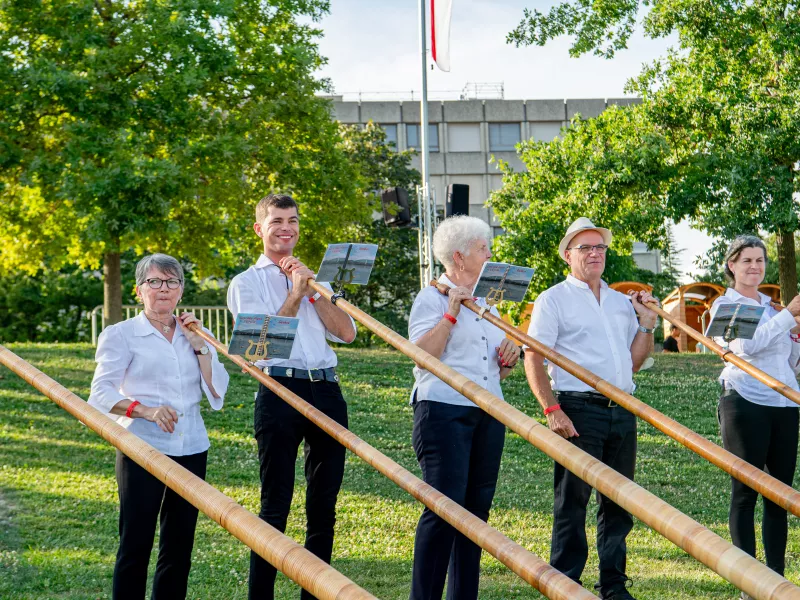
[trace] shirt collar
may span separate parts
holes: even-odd
[[[278,266],[277,264],[272,261],[269,257],[262,253],[259,258],[255,265],[256,268],[266,268],[273,265]]]
[[[439,276],[438,282],[446,285],[451,288],[457,287],[449,278],[444,272],[440,277]]]
[[[143,310],[133,319],[134,335],[138,337],[142,337],[157,333],[156,330],[147,318]],[[180,326],[176,322],[175,327],[175,334],[179,336],[183,336],[183,332]]]
[[[566,281],[571,284],[579,288],[586,289],[590,289],[588,283],[578,279],[572,275],[570,273],[567,277]],[[603,280],[601,280],[601,289],[608,287],[607,283]]]
[[[728,298],[738,303],[750,303],[757,302],[753,299],[743,295],[733,288],[727,288],[725,295]],[[758,293],[760,300],[759,305],[769,307],[771,304],[771,297],[758,291]]]

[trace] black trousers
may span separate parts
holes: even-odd
[[[198,510],[128,457],[117,450],[115,467],[120,500],[120,514],[119,523],[120,543],[113,575],[113,599],[118,600],[141,600],[145,597],[148,565],[154,541],[156,522],[160,516],[159,551],[153,585],[152,600],[172,600],[186,598],[187,588]],[[199,477],[205,480],[207,461],[207,451],[195,455],[169,457]]]
[[[424,481],[483,520],[487,520],[495,491],[504,443],[505,429],[502,424],[477,407],[456,406],[433,401],[421,401],[414,404],[413,445],[422,470]],[[420,518],[416,532],[411,593],[410,600],[441,600],[446,576],[448,581],[447,600],[475,600],[478,596],[479,570],[481,549],[426,507]]]
[[[569,441],[630,479],[634,477],[637,444],[635,415],[618,406],[612,408],[591,403],[563,392],[558,394],[558,401],[566,415],[572,420],[580,437],[569,437]],[[556,462],[554,472],[554,519],[551,543],[551,565],[579,583],[588,557],[588,546],[586,534],[586,511],[591,492],[591,486]],[[597,493],[598,506],[597,517],[597,548],[599,560],[599,582],[596,587],[603,595],[624,587],[626,580],[626,537],[634,525],[631,515],[602,494]]]
[[[749,401],[733,390],[728,390],[720,399],[718,414],[724,447],[738,457],[763,470],[787,485],[792,485],[797,459],[798,437],[798,407],[774,407],[759,405]],[[733,544],[755,558],[756,554],[754,515],[758,493],[732,477],[732,490],[729,517],[729,525]],[[782,576],[784,572],[788,530],[787,513],[783,508],[764,498],[762,533],[767,565]]]
[[[261,502],[259,517],[280,531],[285,532],[294,488],[295,476],[295,463],[300,442],[305,440],[306,513],[307,521],[305,548],[330,564],[334,538],[335,508],[344,473],[345,448],[309,421],[266,387],[260,384],[255,405],[254,423],[260,464]],[[318,382],[284,377],[275,377],[278,382],[345,427],[348,425],[347,408],[338,383],[325,381]],[[250,562],[249,595],[250,600],[273,600],[276,569],[253,551]],[[315,597],[304,589],[301,594],[302,600],[311,600]]]

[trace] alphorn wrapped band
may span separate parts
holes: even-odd
[[[497,419],[646,524],[743,591],[759,600],[800,599],[800,588],[665,502],[571,444],[530,417],[491,394],[472,381],[448,367],[401,336],[345,300],[338,298],[337,306],[387,342],[411,358],[415,363],[434,374]],[[310,282],[311,287],[322,296],[330,300],[334,293],[316,282]]]
[[[322,600],[378,600],[375,596],[364,590],[332,567],[234,501],[121,426],[0,344],[0,362],[149,472],[273,565],[291,579]]]

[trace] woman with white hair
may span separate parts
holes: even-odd
[[[728,362],[720,375],[723,392],[719,402],[718,415],[724,447],[737,456],[775,477],[788,485],[792,485],[797,459],[798,437],[798,405]],[[795,296],[785,309],[777,310],[772,306],[770,297],[757,291],[765,276],[767,257],[766,247],[760,238],[750,235],[741,235],[730,244],[725,257],[725,273],[731,285],[724,295],[716,299],[713,306],[730,303],[764,307],[764,312],[752,339],[736,339],[727,343],[730,351],[797,391],[798,385],[794,370],[800,338],[791,334],[800,313],[800,296]],[[733,544],[752,556],[756,556],[754,514],[758,493],[733,477],[729,524]],[[783,508],[764,498],[762,534],[767,565],[779,574],[784,574],[787,540],[787,513]],[[725,340],[718,338],[718,343],[726,344]],[[744,592],[741,598],[750,598]]]
[[[229,378],[213,347],[207,345],[202,337],[187,327],[199,321],[190,313],[173,316],[184,289],[183,268],[177,260],[164,254],[152,254],[140,260],[136,268],[136,293],[145,309],[136,317],[108,327],[100,334],[96,356],[97,364],[88,404],[116,419],[118,423],[199,477],[205,479],[209,440],[200,412],[200,403],[204,392],[213,410],[221,410]],[[198,510],[128,457],[117,450],[116,471],[120,501],[119,533],[120,541],[114,570],[112,597],[116,599],[144,599],[148,567],[157,521],[160,517],[159,553],[153,582],[152,599],[180,599],[186,596]]]
[[[500,381],[509,375],[519,358],[520,350],[498,328],[466,310],[461,312],[461,301],[470,298],[484,263],[491,258],[489,225],[476,218],[456,215],[439,224],[433,239],[434,254],[446,269],[438,281],[451,288],[447,297],[432,286],[423,289],[416,297],[409,319],[409,339],[421,348],[499,397],[503,397]],[[487,520],[495,491],[505,436],[504,426],[427,370],[414,367],[415,385],[411,396],[414,413],[413,445],[426,482],[483,520]],[[447,599],[452,600],[472,600],[478,597],[480,548],[426,507],[418,523],[415,542],[411,600],[441,600],[446,574],[448,582]],[[489,308],[484,299],[479,298],[477,304]],[[498,311],[491,306],[492,315]]]

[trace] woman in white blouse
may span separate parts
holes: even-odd
[[[488,225],[475,217],[457,216],[445,220],[437,228],[433,241],[435,256],[447,269],[438,281],[450,287],[449,296],[443,296],[433,285],[423,289],[416,297],[409,319],[409,337],[411,341],[449,366],[501,398],[500,380],[509,375],[519,358],[520,350],[500,330],[468,310],[461,310],[461,301],[470,297],[483,265],[492,256],[489,249],[490,231]],[[415,367],[414,372],[416,382],[412,395],[414,415],[413,445],[426,482],[483,520],[487,520],[496,486],[505,435],[504,426],[428,371]],[[426,507],[419,521],[415,541],[411,600],[441,600],[447,573],[449,600],[474,600],[478,594],[480,549]],[[477,304],[489,307],[481,297]]]
[[[145,308],[137,317],[106,328],[100,336],[96,356],[97,365],[88,403],[101,411],[115,416],[118,423],[201,478],[205,478],[209,440],[200,412],[200,403],[204,392],[214,410],[221,409],[229,378],[213,349],[197,334],[188,330],[187,326],[198,321],[190,312],[175,318],[173,314],[183,292],[183,269],[178,261],[164,253],[144,257],[136,266],[136,292]],[[154,540],[156,523],[160,515],[159,555],[153,582],[152,599],[185,599],[198,510],[125,455],[117,451],[116,472],[120,501],[120,543],[113,576],[113,596],[115,600],[144,598],[148,564]]]
[[[798,442],[798,406],[794,403],[728,362],[720,376],[723,391],[719,404],[718,415],[724,447],[742,459],[766,471],[784,483],[791,486],[796,466]],[[738,356],[796,390],[798,385],[794,372],[797,354],[794,349],[797,344],[791,334],[800,311],[800,296],[795,296],[785,309],[779,311],[771,306],[770,297],[757,291],[764,278],[767,260],[766,246],[757,236],[744,235],[736,238],[729,247],[725,257],[725,273],[731,284],[726,293],[714,302],[715,307],[724,303],[738,303],[766,308],[752,340],[736,339],[728,343],[717,337],[717,343],[726,344]],[[733,477],[729,524],[732,540],[735,545],[755,557],[756,553],[754,514],[758,493]],[[767,565],[780,574],[784,573],[787,538],[787,513],[783,508],[764,498],[762,534]]]

